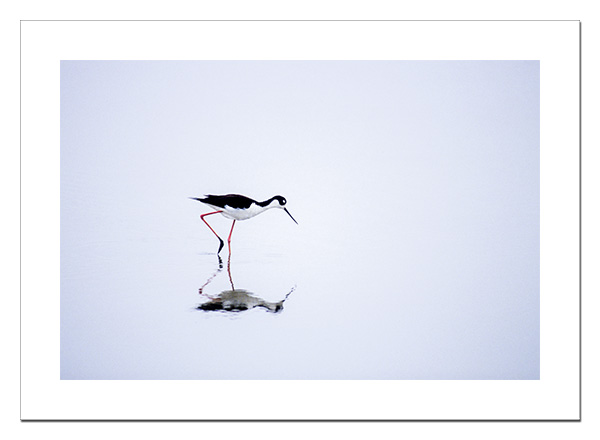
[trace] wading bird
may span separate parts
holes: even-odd
[[[228,244],[230,248],[231,237],[236,220],[247,220],[267,210],[275,208],[283,209],[292,219],[297,224],[298,224],[292,216],[285,206],[287,202],[285,198],[279,195],[273,197],[263,202],[258,202],[245,196],[236,194],[230,194],[228,195],[207,195],[203,198],[196,198],[190,197],[190,199],[199,201],[211,207],[216,211],[201,215],[200,217],[219,240],[220,246],[217,255],[221,251],[224,245],[222,240],[204,218],[209,215],[220,213],[227,218],[233,220],[232,227],[228,239]]]

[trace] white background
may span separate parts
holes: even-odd
[[[564,428],[563,425],[558,425],[554,424],[549,426],[544,424],[544,426],[552,430],[552,432],[558,436],[562,433],[565,434],[565,429],[575,430],[575,432],[581,433],[579,425],[572,427],[575,425],[566,425]],[[476,425],[464,426],[467,433],[470,432],[474,434],[482,429],[488,430],[489,426]],[[506,435],[507,431],[510,429],[508,425],[503,425],[499,428],[495,427],[493,430],[493,434],[499,435]],[[436,432],[440,432],[440,429],[448,429],[443,426],[437,425],[428,425],[426,431],[432,433]],[[412,428],[410,425],[406,425],[402,428],[397,428],[405,431],[407,430],[409,431],[414,430],[414,432],[423,432],[423,426],[417,427]],[[520,432],[525,433],[531,429],[536,428],[536,425],[520,425]],[[593,400],[586,410],[586,401],[584,400],[584,421],[585,419],[585,415],[586,411],[592,412],[593,408]],[[277,425],[270,425],[270,429],[268,426],[263,434],[266,435],[271,431],[277,431]],[[593,311],[593,299],[589,300],[583,303]],[[587,266],[592,267],[592,265],[587,261],[585,257],[585,252],[584,255],[584,274]],[[373,425],[366,425],[365,429],[373,430],[380,429]],[[104,432],[109,428],[105,426],[100,430],[95,431],[98,433]],[[165,429],[172,429],[174,430],[179,428],[174,428],[175,425],[167,425]],[[10,328],[12,333],[14,334],[16,329],[16,325],[12,325]],[[302,429],[295,431],[299,433],[303,430],[307,429],[307,425],[303,425]],[[584,123],[586,119],[585,104],[586,100],[584,98]],[[586,330],[586,326],[585,313],[586,313],[584,310],[584,333]],[[16,178],[10,181],[14,189],[14,187],[16,182]],[[544,104],[542,101],[542,119],[544,116]],[[25,428],[30,430],[30,432],[38,428],[28,425],[32,428]],[[6,28],[14,31],[15,27],[13,22],[13,26]],[[575,14],[579,16],[573,17],[568,18],[582,18],[580,14]],[[546,14],[552,15],[548,9],[546,9]],[[586,28],[584,24],[584,41],[585,41],[585,36]],[[593,382],[593,378],[589,378],[591,384],[596,384]],[[593,353],[590,347],[589,355],[590,357]],[[14,117],[16,112],[15,112],[13,107],[12,116]],[[11,91],[13,92],[11,96],[15,97],[15,90]],[[544,214],[542,210],[542,221],[544,221]],[[544,374],[544,365],[542,365],[542,370],[542,374]],[[372,13],[376,14],[373,16],[377,16],[375,8]],[[554,16],[549,16],[546,18],[557,18]],[[519,1],[519,4],[522,8],[523,3]],[[41,205],[39,210],[43,210],[43,205]],[[531,11],[536,13],[536,10],[532,8]],[[556,11],[556,14],[560,15],[560,11]],[[584,188],[586,184],[585,177],[584,178]],[[542,192],[546,188],[542,185]],[[14,399],[12,402],[12,406],[14,409]],[[12,211],[18,211],[15,204],[15,209]],[[591,119],[590,115],[587,113],[587,117]],[[584,165],[584,176],[586,176],[585,169]],[[362,14],[360,18],[366,18]],[[544,144],[544,140],[542,137],[542,144]],[[12,54],[15,55],[15,51],[13,50]],[[350,11],[345,11],[347,15]],[[584,158],[588,157],[584,153]],[[542,253],[544,253],[544,249],[542,247]],[[568,435],[573,435],[571,431]],[[357,427],[352,428],[356,431]],[[542,86],[542,95],[544,92]],[[7,330],[3,333],[9,333]],[[542,364],[544,363],[543,357],[542,359]],[[354,15],[350,14],[350,15],[351,18]],[[12,157],[16,160],[16,156]],[[560,186],[560,182],[557,182],[559,186]],[[14,235],[13,239],[12,243],[14,243]],[[584,284],[584,292],[586,286]],[[544,345],[542,345],[542,349],[544,349]],[[594,358],[592,358],[592,362],[594,362]],[[78,428],[70,428],[74,430]],[[330,10],[335,12],[335,9]],[[430,18],[437,18],[435,17],[427,17]],[[584,394],[584,399],[585,399],[586,394]],[[586,59],[584,53],[584,60]],[[586,248],[584,246],[584,253]],[[594,32],[590,29],[591,33]],[[385,16],[389,16],[386,13]],[[14,74],[12,78],[15,78]],[[590,335],[593,332],[589,332]],[[16,395],[14,394],[16,401]],[[541,425],[537,425],[538,428]],[[154,429],[151,426],[150,429]],[[3,321],[6,322],[11,322],[9,321]],[[591,394],[593,393],[589,393],[588,396]],[[453,9],[455,7],[453,4]],[[586,47],[585,42],[584,47]],[[14,273],[16,271],[11,271]],[[281,14],[278,16],[281,17]],[[544,166],[542,163],[542,167]],[[8,185],[4,185],[5,187]],[[5,414],[7,413],[5,410]],[[584,65],[585,67],[585,60]],[[13,258],[14,260],[14,253]],[[584,80],[585,85],[585,79]],[[542,149],[543,152],[543,146]],[[544,311],[541,312],[544,313]],[[14,411],[11,412],[14,413]],[[26,17],[29,18],[31,17]],[[585,202],[584,205],[585,207]],[[575,233],[577,232],[572,232]],[[585,277],[584,280],[585,282]],[[15,371],[17,370],[12,370]],[[380,426],[382,425],[377,425]],[[14,85],[13,88],[14,89]]]

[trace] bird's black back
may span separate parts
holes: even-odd
[[[245,196],[236,194],[230,194],[226,195],[207,195],[203,198],[195,199],[210,205],[219,207],[223,208],[226,206],[236,209],[246,209],[250,207],[252,203],[257,203],[256,201]]]

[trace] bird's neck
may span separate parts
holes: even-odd
[[[275,197],[274,197],[262,202],[257,202],[257,206],[259,206],[265,209],[268,209],[276,207],[277,206],[272,203],[276,200]]]

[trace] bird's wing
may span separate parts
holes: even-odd
[[[228,206],[235,209],[246,209],[250,207],[252,203],[256,203],[254,200],[244,196],[236,194],[230,194],[226,195],[206,195],[205,198],[201,200],[202,202],[210,205],[223,207]]]

